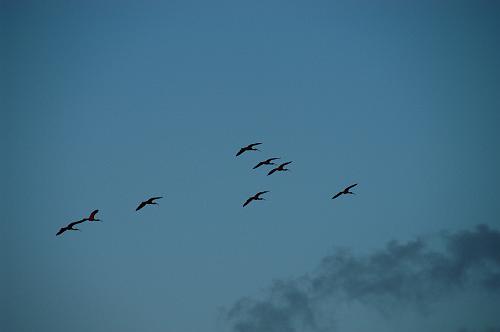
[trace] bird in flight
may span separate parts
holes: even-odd
[[[157,205],[159,204],[153,201],[162,198],[164,197],[152,197],[147,200],[140,203],[136,210],[137,211],[143,208],[144,206],[149,205]]]
[[[354,194],[353,192],[349,191],[349,190],[357,185],[357,183],[352,185],[351,185],[347,187],[333,196],[332,199],[334,199],[338,197],[343,194]]]
[[[285,168],[285,166],[293,162],[291,161],[280,164],[278,167],[273,168],[267,175],[269,176],[277,171],[289,171],[289,169]]]
[[[92,211],[88,218],[85,218],[82,220],[87,221],[101,221],[100,219],[96,219],[95,216],[99,211],[97,208],[96,210]]]
[[[244,207],[254,200],[265,200],[265,199],[260,197],[260,195],[270,192],[268,191],[262,191],[255,194],[255,195],[247,199],[243,205],[243,207]]]
[[[56,233],[56,237],[57,236],[65,232],[66,231],[70,230],[81,231],[78,229],[73,227],[76,225],[84,222],[88,219],[85,218],[78,221],[72,222],[65,227],[60,228],[60,230]]]
[[[263,143],[254,143],[241,148],[236,155],[237,156],[238,156],[247,151],[261,151],[256,148],[253,147],[261,144]]]
[[[269,158],[269,159],[259,162],[258,164],[253,167],[253,169],[255,169],[263,165],[274,165],[276,164],[272,162],[272,161],[280,159],[281,158]]]

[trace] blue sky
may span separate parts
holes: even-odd
[[[3,163],[2,218],[2,324],[8,331],[214,331],[224,329],[224,312],[243,296],[258,296],[273,280],[298,277],[317,268],[321,258],[343,247],[363,256],[393,240],[405,241],[447,230],[473,229],[479,223],[498,229],[500,170],[499,135],[500,41],[499,5],[488,1],[469,2],[325,1],[267,1],[257,2],[223,1],[87,1],[1,2],[2,39],[1,102],[5,158]],[[251,170],[258,161],[275,156],[292,161],[291,172],[265,177],[265,170]],[[58,228],[83,217],[98,207],[103,223],[82,225],[82,232],[55,237]],[[332,194],[355,181],[357,195],[330,201]],[[140,201],[154,195],[165,196],[157,206],[134,212]],[[245,199],[259,190],[270,190],[266,200],[241,208]],[[240,147],[255,141],[263,142],[261,151],[234,157]],[[500,298],[486,299],[476,294],[480,306]],[[424,326],[432,318],[416,317]],[[411,320],[401,321],[399,328],[405,329]],[[384,330],[385,321],[372,318]],[[483,320],[472,315],[471,325]]]

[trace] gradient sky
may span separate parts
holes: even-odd
[[[231,328],[222,317],[241,297],[258,297],[277,279],[297,278],[317,268],[322,258],[343,247],[364,256],[393,240],[406,241],[447,230],[454,232],[485,224],[496,230],[500,227],[500,5],[495,1],[200,1],[5,1],[0,1],[1,49],[2,186],[0,327],[6,331],[152,331],[213,332]],[[428,331],[454,331],[447,322],[465,309],[459,305],[440,314],[399,316],[396,321],[375,314],[362,316],[366,326],[378,326],[378,331],[409,331],[417,325]],[[251,170],[257,161],[274,156],[293,161],[292,172],[265,177],[265,170]],[[97,207],[103,223],[81,225],[82,231],[54,237],[59,227],[85,216]],[[336,328],[360,321],[361,305],[355,303]],[[487,299],[474,292],[478,312],[500,302],[498,292]],[[355,181],[357,195],[330,200],[334,192]],[[266,200],[241,208],[245,199],[259,190],[270,190]],[[134,212],[139,202],[153,195],[165,196],[158,205]],[[234,156],[241,146],[259,140],[263,151]],[[485,318],[470,313],[462,331],[473,331]]]

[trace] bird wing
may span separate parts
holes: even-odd
[[[358,185],[356,184],[358,183],[351,185],[344,189],[347,190],[348,190]]]
[[[143,203],[148,204],[152,204],[154,200],[159,199],[164,197],[152,197],[150,198]]]
[[[263,143],[252,143],[254,144],[250,144],[246,147],[249,148],[253,148],[253,147],[261,144]]]
[[[246,148],[241,148],[236,155],[237,156],[241,155],[242,153],[246,151]]]
[[[331,198],[334,199],[340,196],[341,194],[342,196],[342,192],[340,192],[336,194]]]
[[[95,216],[99,211],[97,208],[96,210],[92,211],[88,219],[91,220],[93,220]]]
[[[287,165],[293,163],[291,161],[287,161],[287,162],[282,164],[277,167],[278,168],[282,168],[286,166]]]
[[[255,197],[250,197],[250,199],[249,197],[243,205],[243,207],[244,207],[250,203],[254,198]]]
[[[259,197],[261,195],[270,192],[268,191],[260,191],[262,192],[258,192],[255,196],[255,197]]]
[[[270,158],[265,161],[268,162],[269,162],[280,159],[281,158]]]
[[[56,233],[56,237],[57,236],[61,234],[67,230],[65,227],[64,227],[60,228],[60,230]]]
[[[88,219],[85,218],[77,221],[72,222],[69,224],[68,224],[67,228],[71,228],[71,227],[76,225],[82,223]]]
[[[146,202],[141,202],[140,205],[136,208],[136,212],[137,211],[143,208],[146,204]]]
[[[258,164],[253,167],[253,169],[255,169],[265,164],[265,162],[259,162]]]
[[[267,175],[269,176],[270,175],[277,171],[278,168],[276,168],[272,169],[271,171],[269,171]]]

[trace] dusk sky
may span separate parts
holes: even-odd
[[[16,1],[0,0],[0,100],[2,139],[0,330],[8,332],[133,332],[357,332],[364,331],[411,332],[500,332],[500,2],[488,1]],[[257,162],[274,156],[290,162],[290,171],[266,176],[269,166],[251,169]],[[96,208],[103,222],[79,224],[80,231],[54,236],[61,227],[87,216]],[[269,189],[264,200],[241,207],[249,195]],[[260,141],[259,149],[234,157],[241,146]],[[137,212],[137,204],[153,195],[165,197]],[[356,195],[331,196],[353,182]]]

